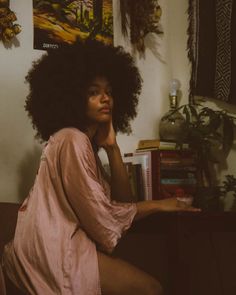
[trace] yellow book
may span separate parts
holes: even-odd
[[[159,139],[142,139],[144,140],[139,140],[137,150],[152,149],[175,149],[180,148],[177,143],[173,142],[162,141]],[[186,143],[183,143],[182,146],[183,149],[188,149],[189,147],[190,146]]]

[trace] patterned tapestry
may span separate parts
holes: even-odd
[[[48,50],[46,49],[57,48],[64,43],[73,43],[77,38],[81,39],[90,38],[99,40],[107,44],[113,44],[113,25],[112,4],[112,0],[33,0],[33,4],[34,38],[34,48]]]
[[[235,81],[236,75],[236,40],[235,36],[236,32],[236,2],[232,0],[189,0],[189,25],[188,32],[189,36],[188,43],[189,57],[192,64],[192,71],[190,85],[190,98],[195,95],[213,98],[229,103],[236,104],[236,85]]]

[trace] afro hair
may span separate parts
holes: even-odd
[[[137,114],[137,106],[142,84],[142,79],[133,59],[129,53],[125,52],[121,46],[114,47],[95,40],[78,40],[71,45],[64,45],[60,49],[50,50],[34,63],[26,78],[30,86],[29,93],[26,99],[25,108],[32,122],[33,128],[37,131],[36,136],[46,142],[51,135],[62,128],[69,127],[76,127],[83,131],[86,127],[86,117],[87,99],[86,92],[89,85],[94,78],[100,75],[106,77],[111,85],[114,102],[113,117],[113,124],[116,132],[128,133],[131,131],[130,122]]]

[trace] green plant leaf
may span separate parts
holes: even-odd
[[[209,133],[210,133],[218,129],[221,125],[222,121],[220,112],[212,110],[209,108],[205,108],[201,111],[200,116],[201,120],[205,123],[202,124],[206,127],[206,132]]]
[[[186,121],[186,132],[187,134],[185,139],[189,144],[190,148],[197,152],[200,172],[211,186],[213,182],[211,172],[211,163],[218,163],[222,152],[227,156],[233,144],[234,136],[234,129],[236,125],[236,119],[234,116],[230,115],[223,110],[214,110],[208,107],[204,107],[200,104],[187,104],[179,107],[173,111],[182,111]],[[178,144],[184,143],[180,141]]]
[[[226,155],[228,155],[231,148],[232,148],[234,137],[234,124],[233,120],[226,115],[224,115],[223,118],[222,122],[223,124],[223,150]]]
[[[183,109],[183,113],[185,116],[186,123],[189,124],[191,121],[191,117],[189,111],[188,106],[185,105]]]
[[[198,117],[197,106],[189,105],[189,109],[191,113],[192,121],[197,121],[198,119]]]

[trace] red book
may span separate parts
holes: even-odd
[[[188,194],[193,195],[196,193],[196,185],[178,185],[162,184],[160,188],[161,189],[160,194],[161,194],[161,198],[168,198],[175,197],[176,191],[180,189],[184,191],[184,193]]]

